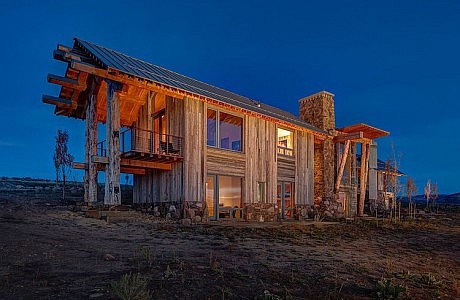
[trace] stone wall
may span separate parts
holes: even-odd
[[[318,209],[314,206],[316,205],[303,205],[297,204],[295,207],[294,216],[295,220],[305,220],[309,219],[310,220],[315,219],[318,215]]]
[[[246,204],[245,209],[245,216],[246,220],[251,221],[257,221],[261,222],[274,221],[278,220],[279,211],[274,203],[254,203],[250,204]]]
[[[321,144],[315,144],[314,163],[314,185],[315,183],[314,193],[315,205],[323,212],[332,210],[331,214],[335,214],[340,208],[337,207],[338,202],[334,198],[335,162],[335,148],[334,143],[331,139],[327,139]],[[332,134],[335,130],[334,94],[323,91],[299,100],[300,118],[309,123],[319,128]]]

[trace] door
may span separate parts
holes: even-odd
[[[280,215],[281,219],[294,218],[294,198],[295,194],[294,193],[294,183],[290,182],[280,181],[277,185],[277,203],[280,210]]]
[[[211,220],[224,219],[224,218],[235,219],[240,219],[243,217],[242,198],[242,178],[240,177],[219,175],[208,175],[206,181],[206,203],[208,210],[208,215]]]

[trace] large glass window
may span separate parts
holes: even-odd
[[[216,123],[217,112],[214,110],[208,109],[207,112],[207,145],[210,146],[217,146],[216,139],[217,141],[217,127],[216,129],[217,121]]]
[[[292,156],[294,155],[293,151],[294,147],[294,135],[292,131],[280,128],[278,128],[277,131],[277,140],[278,146],[277,144],[278,154],[279,154],[287,156]]]
[[[210,146],[236,151],[242,151],[242,134],[243,118],[230,114],[210,109],[208,109],[207,114],[207,145]],[[218,118],[219,122],[216,122]]]
[[[241,207],[242,194],[241,187],[241,177],[223,176],[219,176],[219,207],[237,208]]]
[[[208,175],[206,181],[206,202],[208,209],[209,216],[211,219],[226,218],[243,218],[242,199],[242,178],[240,177],[213,175]]]

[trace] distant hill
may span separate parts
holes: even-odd
[[[456,193],[452,194],[441,194],[436,201],[437,203],[442,204],[456,205],[460,205],[460,193]],[[424,195],[418,195],[413,197],[412,196],[412,200],[418,203],[426,203],[426,199]],[[408,198],[403,196],[402,201],[404,202],[408,202]]]
[[[58,186],[54,180],[25,177],[8,177],[2,176],[0,179],[0,199],[9,200],[17,200],[21,199],[26,200],[34,200],[43,201],[60,200],[62,196],[62,187],[60,183]],[[72,181],[68,181],[66,184],[66,200],[82,201],[84,196],[84,187],[82,182]],[[132,185],[121,184],[122,199],[128,203],[132,203]],[[104,197],[104,184],[99,182],[98,189],[98,200],[102,201]]]

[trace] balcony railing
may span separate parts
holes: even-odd
[[[183,138],[176,136],[167,134],[163,134],[143,129],[133,127],[125,130],[120,133],[120,148],[121,154],[133,153],[157,155],[163,155],[181,158],[183,157]],[[107,144],[105,140],[97,143],[97,152],[99,156],[107,156]]]
[[[284,156],[292,157],[294,156],[293,151],[293,149],[291,148],[289,148],[281,146],[277,146],[277,153]]]

